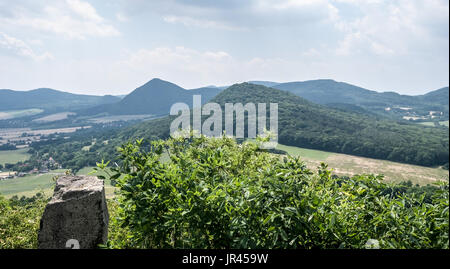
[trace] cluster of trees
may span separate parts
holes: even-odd
[[[280,158],[261,149],[258,145],[262,140],[240,144],[229,138],[195,138],[191,137],[149,142],[141,140],[124,145],[120,150],[121,166],[113,169],[112,179],[117,180],[118,194],[108,246],[112,248],[328,248],[361,248],[370,247],[367,243],[374,242],[382,248],[449,248],[448,205],[449,186],[447,182],[428,190],[415,189],[407,183],[403,185],[387,184],[382,182],[382,176],[360,175],[349,178],[332,176],[324,163],[316,172],[309,170],[304,163],[295,157]],[[106,165],[102,162],[99,169],[105,169]]]
[[[6,144],[0,145],[0,151],[5,150],[13,150],[17,149],[15,145],[11,144],[7,143],[9,144]]]

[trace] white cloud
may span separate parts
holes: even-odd
[[[193,26],[203,28],[213,28],[227,30],[245,30],[245,28],[243,27],[236,26],[230,25],[227,23],[211,20],[205,20],[184,16],[168,15],[170,16],[164,16],[163,19],[166,22],[174,24],[180,23],[186,26]]]
[[[317,51],[319,50],[315,48],[311,48],[301,53],[301,56],[306,57],[316,57],[321,55],[319,51]]]
[[[119,61],[114,65],[112,73],[120,74],[126,77],[132,81],[138,81],[143,83],[154,77],[157,77],[177,83],[185,87],[199,87],[205,85],[222,85],[235,83],[255,79],[270,79],[293,80],[298,79],[298,73],[302,70],[310,67],[295,60],[286,60],[278,58],[268,58],[256,57],[245,60],[238,59],[223,51],[201,51],[184,47],[160,47],[153,49],[143,49],[129,53],[123,61]]]
[[[80,16],[88,20],[89,20],[97,22],[103,22],[104,20],[102,17],[97,14],[97,12],[94,7],[87,2],[82,1],[78,0],[66,0],[67,3],[70,9]]]
[[[287,10],[303,8],[310,6],[318,5],[323,6],[327,4],[327,1],[323,0],[281,0],[277,1],[265,0],[261,0],[256,3],[255,4],[265,9],[272,10]]]
[[[325,21],[334,15],[336,9],[325,0],[250,0],[246,1],[230,0],[200,1],[172,0],[156,0],[152,1],[135,1],[131,4],[127,3],[128,11],[133,14],[149,11],[160,17],[168,23],[205,28],[213,28],[225,30],[248,30],[257,27],[288,25],[295,23],[307,23]]]
[[[126,22],[130,19],[122,13],[117,13],[116,16],[117,20],[119,20],[121,22]]]
[[[7,64],[0,65],[0,87],[27,88],[43,86],[84,91],[88,89],[104,89],[104,93],[130,90],[154,77],[170,80],[185,87],[194,87],[211,84],[226,84],[249,80],[293,81],[320,78],[331,78],[352,83],[376,90],[395,90],[421,93],[425,90],[448,85],[448,17],[449,5],[448,0],[240,0],[119,0],[115,1],[59,0],[36,1],[32,0],[0,0],[0,31],[14,36],[15,40],[1,36],[0,61]],[[121,34],[116,27],[116,23],[127,38],[111,40],[97,40],[92,37],[113,37]],[[46,49],[58,57],[53,61],[39,61],[51,58],[45,54]],[[119,52],[127,48],[133,50],[123,55]],[[86,39],[86,42],[73,42],[73,39]],[[36,61],[24,61],[25,56]],[[8,57],[13,53],[22,57]],[[20,77],[27,73],[27,81]]]
[[[0,32],[0,49],[4,49],[12,52],[16,55],[28,58],[30,58],[36,61],[41,61],[51,59],[53,59],[53,57],[50,53],[46,52],[42,54],[36,54],[28,44],[21,40],[8,35],[4,33]]]
[[[233,0],[201,1],[173,0],[155,0],[150,3],[146,1],[133,2],[141,6],[140,10],[151,10],[160,15],[164,21],[168,23],[201,28],[214,28],[220,30],[245,30],[250,32],[258,28],[276,28],[281,30],[316,29],[312,26],[321,25],[319,36],[324,39],[329,35],[336,39],[328,43],[329,47],[333,49],[337,55],[371,54],[378,56],[408,55],[435,43],[448,43],[448,15],[449,9],[448,0],[339,0],[260,0],[238,1]]]
[[[436,44],[448,43],[448,1],[433,0],[429,1],[413,1],[409,0],[387,1],[363,1],[339,0],[339,2],[345,2],[354,5],[352,8],[361,10],[362,15],[352,19],[348,19],[344,17],[340,17],[335,20],[334,24],[337,30],[341,32],[344,36],[337,45],[336,52],[339,55],[349,55],[359,53],[372,53],[378,55],[385,55],[389,56],[394,54],[403,55],[413,54],[418,50],[426,47],[428,51],[432,51]],[[446,33],[442,33],[437,29],[446,29]]]
[[[19,5],[10,8],[10,16],[2,18],[0,18],[0,26],[6,27],[23,27],[30,28],[35,30],[53,33],[64,36],[70,39],[85,39],[90,36],[99,37],[103,37],[116,36],[120,35],[119,31],[98,14],[94,7],[87,2],[78,0],[68,0],[64,2],[59,1],[53,2],[44,6],[35,7],[32,9],[26,5]],[[39,11],[35,12],[37,8]]]

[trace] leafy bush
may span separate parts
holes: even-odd
[[[440,184],[428,202],[424,201],[425,195],[418,195],[414,192],[391,192],[396,185],[383,183],[381,176],[361,175],[350,178],[333,177],[325,164],[321,165],[316,173],[309,170],[299,158],[278,156],[259,149],[258,145],[261,141],[238,144],[231,138],[197,138],[189,137],[155,141],[148,143],[142,140],[126,144],[119,149],[122,161],[120,167],[114,168],[119,195],[114,210],[118,216],[112,221],[115,231],[108,244],[115,248],[322,248],[362,248],[379,244],[380,248],[449,248],[448,182]],[[119,229],[126,229],[122,234],[118,233]],[[98,167],[105,168],[103,161]]]
[[[0,196],[0,249],[34,248],[37,248],[37,236],[40,220],[48,200],[41,194],[37,194],[36,196],[29,198],[22,197],[19,200],[16,196],[8,200]]]

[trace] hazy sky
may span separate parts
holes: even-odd
[[[0,88],[23,90],[46,87],[77,93],[94,94],[126,94],[151,79],[156,77],[173,82],[185,88],[191,88],[209,85],[227,85],[248,80],[299,81],[322,78],[329,78],[350,83],[377,91],[395,91],[406,94],[419,94],[449,85],[449,0],[416,1],[412,0],[176,0],[52,0],[45,1],[27,0],[0,0]]]

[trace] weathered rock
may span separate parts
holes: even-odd
[[[103,180],[90,176],[61,176],[57,180],[52,199],[47,205],[44,211],[40,224],[40,228],[38,236],[38,247],[44,249],[54,249],[77,248],[77,242],[80,249],[90,249],[95,248],[100,244],[106,244],[109,218],[106,202]]]

